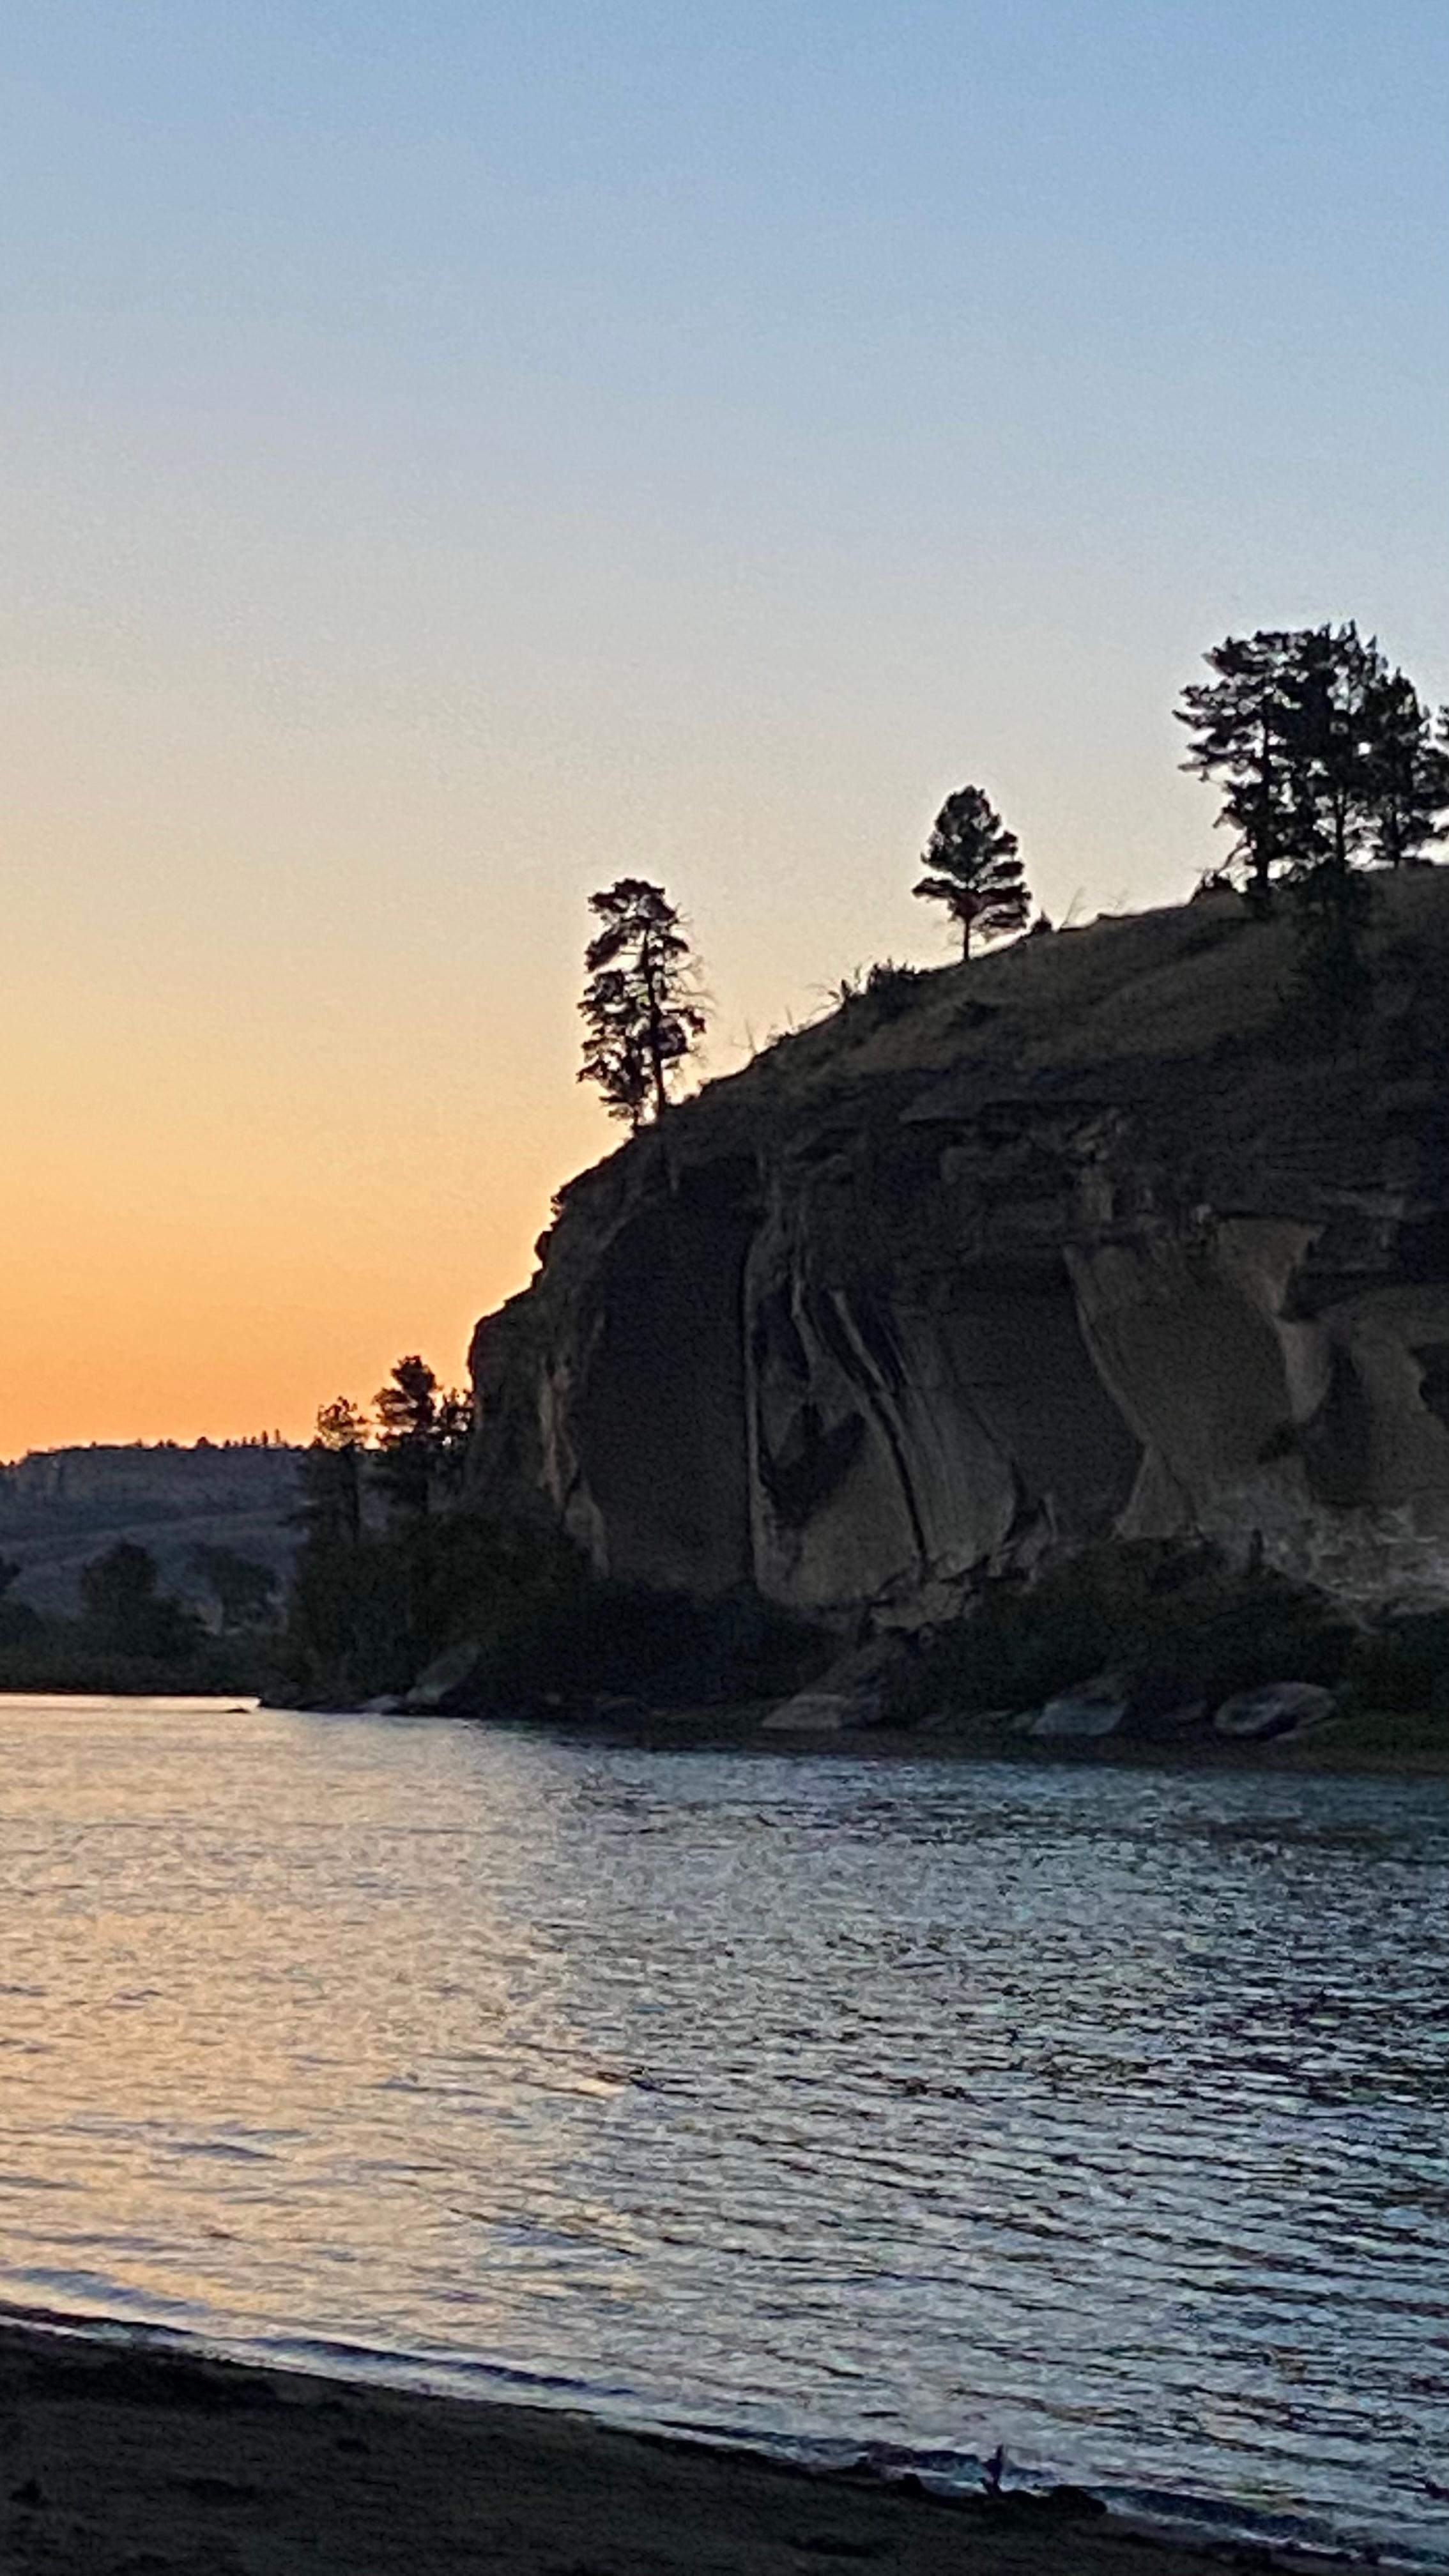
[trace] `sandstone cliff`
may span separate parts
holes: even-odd
[[[1386,886],[1374,943],[1375,1002],[1352,1046],[1332,1057],[1287,1042],[1281,1000],[1294,968],[1290,931],[1251,920],[1232,896],[1025,941],[992,957],[864,995],[707,1091],[569,1186],[531,1289],[479,1326],[471,1356],[481,1415],[471,1479],[479,1500],[552,1515],[585,1545],[599,1571],[710,1597],[744,1585],[807,1616],[910,1624],[948,1614],[980,1576],[1101,1535],[1210,1534],[1354,1601],[1449,1601],[1449,873],[1417,870]]]

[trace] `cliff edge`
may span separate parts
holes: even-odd
[[[1283,1005],[1296,963],[1290,927],[1254,919],[1231,894],[1028,940],[959,968],[890,977],[704,1091],[567,1187],[534,1284],[477,1328],[470,1357],[480,1412],[470,1489],[488,1507],[549,1516],[581,1542],[599,1573],[710,1598],[744,1587],[813,1620],[910,1626],[951,1615],[979,1580],[1105,1536],[1208,1536],[1354,1603],[1449,1603],[1449,873],[1414,868],[1383,884],[1371,945],[1374,999],[1346,1045],[1331,1055],[1290,1039]]]

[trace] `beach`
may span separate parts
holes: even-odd
[[[0,2424],[3,2428],[0,2566],[14,2576],[433,2576],[485,2569],[493,2576],[789,2576],[857,2564],[896,2576],[938,2576],[954,2567],[984,2576],[1033,2576],[1047,2568],[1092,2576],[1221,2576],[1228,2567],[1272,2565],[1267,2550],[1195,2546],[1115,2518],[1078,2493],[946,2501],[879,2475],[811,2472],[746,2452],[612,2429],[565,2411],[409,2393],[102,2341],[17,2321],[0,2326]],[[1330,2562],[1294,2552],[1282,2561],[1307,2575]]]

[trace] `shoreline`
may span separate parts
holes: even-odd
[[[1431,1717],[1378,1712],[1337,1715],[1295,1733],[1260,1741],[1219,1737],[1207,1728],[1184,1740],[1125,1731],[1094,1739],[1031,1740],[1016,1733],[1013,1718],[999,1714],[908,1726],[874,1722],[831,1730],[766,1728],[762,1721],[776,1702],[743,1702],[703,1708],[643,1709],[626,1715],[573,1718],[552,1714],[356,1710],[340,1707],[289,1712],[332,1716],[377,1715],[401,1724],[444,1722],[528,1733],[564,1743],[650,1751],[747,1752],[770,1756],[988,1764],[1039,1771],[1097,1767],[1148,1771],[1165,1776],[1361,1777],[1367,1779],[1449,1779],[1449,1726]],[[289,1713],[263,1695],[258,1704],[265,1710]]]
[[[0,1707],[40,1706],[99,1710],[129,1699],[163,1710],[379,1719],[398,1724],[449,1724],[538,1735],[566,1743],[647,1751],[750,1752],[775,1756],[988,1763],[1035,1770],[1092,1767],[1145,1770],[1165,1776],[1219,1775],[1424,1780],[1449,1779],[1449,1724],[1426,1713],[1355,1711],[1329,1717],[1295,1733],[1260,1741],[1219,1738],[1206,1729],[1185,1740],[1125,1731],[1094,1739],[1034,1742],[1015,1733],[1013,1719],[998,1713],[905,1726],[876,1723],[829,1729],[770,1730],[762,1723],[773,1702],[739,1702],[673,1709],[641,1707],[626,1714],[577,1717],[552,1712],[382,1709],[327,1702],[304,1705],[260,1692],[102,1692],[37,1687],[0,1690]]]
[[[822,2470],[685,2435],[620,2429],[574,2411],[517,2401],[428,2394],[202,2355],[105,2333],[100,2323],[11,2313],[0,2315],[0,2407],[7,2473],[0,2494],[0,2562],[12,2576],[67,2569],[77,2576],[375,2576],[625,2576],[793,2576],[846,2563],[870,2564],[887,2576],[932,2576],[969,2562],[973,2576],[1053,2576],[1065,2553],[1076,2576],[1222,2576],[1245,2565],[1319,2576],[1345,2565],[1342,2553],[1196,2536],[1113,2513],[1079,2488],[947,2498],[872,2469]]]
[[[1377,1712],[1332,1717],[1298,1733],[1260,1741],[1223,1738],[1206,1729],[1189,1741],[1124,1732],[1093,1739],[1034,1741],[1016,1734],[1012,1718],[965,1716],[941,1725],[892,1726],[876,1723],[830,1731],[766,1729],[761,1723],[767,1703],[731,1708],[653,1712],[625,1719],[459,1716],[454,1722],[479,1726],[502,1725],[565,1741],[653,1751],[747,1751],[773,1755],[982,1763],[1037,1771],[1097,1767],[1149,1771],[1166,1776],[1361,1777],[1367,1779],[1449,1779],[1449,1727],[1435,1719]],[[399,1722],[430,1722],[424,1712],[406,1712]]]

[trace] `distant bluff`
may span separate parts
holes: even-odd
[[[81,1606],[80,1577],[85,1565],[121,1541],[144,1545],[155,1556],[164,1585],[200,1607],[215,1608],[211,1593],[191,1560],[200,1545],[223,1546],[265,1565],[284,1583],[297,1552],[300,1450],[280,1445],[202,1442],[195,1445],[95,1445],[32,1453],[13,1465],[0,1466],[0,1553],[21,1567],[15,1595],[48,1616],[73,1617]]]
[[[481,1417],[470,1474],[476,1499],[553,1517],[583,1543],[600,1572],[709,1597],[745,1586],[808,1616],[911,1624],[949,1614],[976,1580],[1102,1536],[1208,1535],[1356,1601],[1449,1601],[1449,872],[1415,869],[1386,884],[1372,942],[1374,1002],[1336,1056],[1289,1042],[1282,1004],[1295,964],[1290,928],[1254,920],[1232,895],[1029,940],[967,966],[881,985],[702,1093],[568,1187],[533,1286],[478,1326],[471,1357]]]

